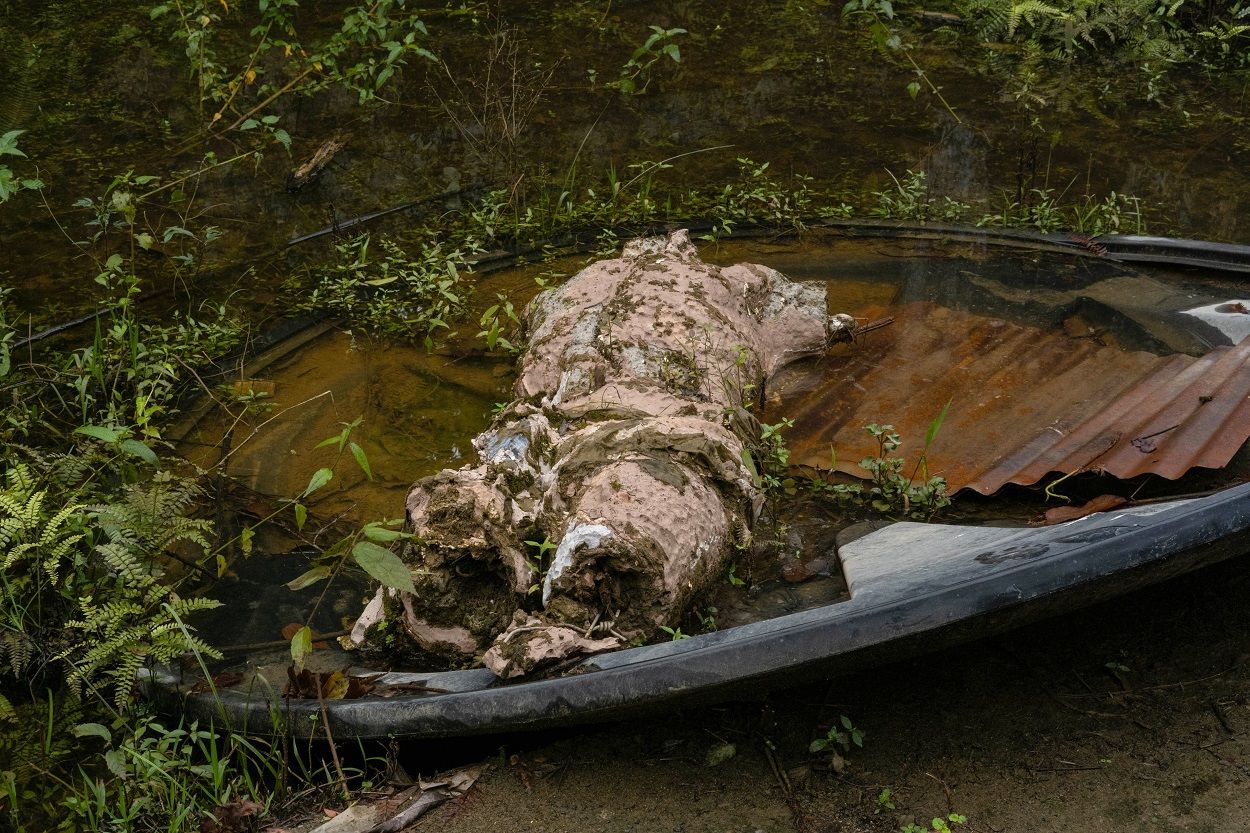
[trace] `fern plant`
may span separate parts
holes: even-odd
[[[213,600],[181,598],[164,580],[161,555],[172,548],[189,545],[209,549],[211,522],[191,516],[202,493],[194,481],[164,471],[115,491],[97,484],[108,478],[75,480],[94,467],[83,467],[84,458],[106,468],[110,458],[87,447],[78,455],[47,453],[9,446],[9,458],[23,452],[42,463],[39,477],[30,463],[14,462],[5,470],[0,498],[0,653],[11,675],[20,678],[51,662],[59,662],[67,680],[79,691],[103,683],[119,706],[127,702],[137,670],[148,661],[169,662],[190,647],[210,656],[218,655],[199,638],[184,631],[179,622],[188,615],[217,605]],[[86,505],[88,496],[99,500]]]

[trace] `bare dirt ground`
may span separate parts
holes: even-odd
[[[896,831],[904,824],[954,812],[968,817],[962,830],[989,833],[1025,831],[1230,831],[1250,825],[1250,576],[1250,564],[1243,559],[1122,598],[1062,620],[1048,621],[984,642],[812,686],[774,692],[765,699],[601,727],[508,739],[496,753],[479,741],[436,750],[412,747],[405,756],[409,769],[426,771],[487,755],[496,763],[467,795],[436,810],[412,828],[452,833],[617,831],[707,833],[795,831]],[[866,733],[862,749],[852,748],[840,776],[808,753],[808,745],[844,714]],[[733,743],[737,754],[717,766],[707,766],[707,752],[722,743]],[[890,788],[895,810],[878,807],[877,797]]]

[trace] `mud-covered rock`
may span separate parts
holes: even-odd
[[[723,569],[737,538],[755,522],[762,500],[748,452],[759,431],[747,408],[771,375],[787,363],[851,338],[855,322],[848,315],[828,315],[823,287],[793,282],[774,270],[750,263],[720,268],[703,263],[685,232],[630,242],[620,258],[592,264],[562,286],[539,295],[525,313],[530,345],[522,359],[514,400],[473,443],[482,462],[421,480],[406,500],[408,521],[418,540],[405,550],[417,593],[382,594],[352,634],[357,645],[369,639],[367,624],[390,619],[419,649],[462,661],[477,654],[498,674],[511,677],[569,656],[610,649],[675,624],[689,598]]]

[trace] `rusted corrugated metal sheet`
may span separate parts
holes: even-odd
[[[895,323],[782,380],[770,393],[769,412],[796,419],[791,446],[795,463],[829,469],[833,446],[839,470],[863,477],[857,462],[877,449],[864,424],[892,422],[901,436],[910,474],[929,424],[950,399],[950,412],[928,456],[930,473],[945,475],[952,491],[968,487],[989,495],[1008,483],[1030,485],[1050,474],[1100,470],[1123,479],[1150,472],[1173,480],[1195,466],[1223,467],[1250,435],[1250,340],[1236,347],[1219,347],[1199,358],[1122,350],[1058,331],[1029,327],[920,302],[898,308]]]

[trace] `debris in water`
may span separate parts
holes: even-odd
[[[407,519],[417,538],[405,554],[417,593],[379,593],[353,629],[350,642],[396,651],[416,649],[462,663],[483,654],[484,664],[500,676],[513,677],[577,655],[615,648],[677,624],[687,600],[723,570],[739,530],[751,527],[764,502],[749,452],[761,429],[746,406],[782,366],[854,338],[857,322],[850,315],[828,315],[824,286],[793,282],[774,270],[749,263],[720,268],[703,263],[684,230],[669,236],[632,241],[619,258],[592,264],[564,285],[538,296],[526,312],[529,347],[522,359],[513,401],[473,443],[482,462],[424,478],[407,497]]]

